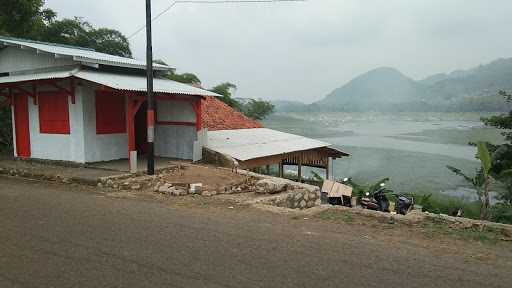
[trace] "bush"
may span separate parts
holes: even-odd
[[[0,153],[5,153],[12,152],[13,145],[12,140],[12,131],[11,112],[10,107],[0,107]],[[2,98],[0,96],[0,103],[2,102]]]
[[[464,217],[474,219],[479,219],[480,215],[480,202],[476,201],[472,202],[465,201],[459,198],[453,197],[428,194],[415,194],[414,197],[416,203],[422,206],[423,211],[437,214],[456,215],[457,211],[462,208]]]
[[[491,221],[501,223],[508,224],[512,224],[512,204],[499,203],[499,204],[494,205],[491,210]]]

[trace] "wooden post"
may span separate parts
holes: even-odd
[[[330,174],[331,173],[330,168],[330,157],[328,157],[327,160],[327,164],[325,170],[326,168],[326,180],[330,180],[331,179]]]
[[[129,167],[131,172],[134,167],[132,167],[133,158],[132,160],[132,152],[135,151],[135,129],[132,114],[134,114],[133,109],[133,103],[132,105],[133,100],[131,96],[130,95],[126,95],[126,114],[128,143],[128,144]]]
[[[153,94],[153,60],[152,37],[152,23],[153,19],[152,17],[151,0],[146,0],[146,61],[147,83],[147,143],[148,147],[147,152],[147,175],[154,175],[155,173],[154,147],[155,131],[155,124]]]
[[[302,162],[303,161],[299,160],[298,167],[298,182],[301,183],[302,183]]]

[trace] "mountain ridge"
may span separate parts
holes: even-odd
[[[381,67],[371,70],[356,77],[340,87],[335,89],[321,100],[309,105],[309,109],[316,109],[332,111],[501,111],[505,106],[502,98],[498,96],[498,90],[512,90],[512,58],[500,58],[489,63],[466,70],[456,70],[450,73],[440,73],[432,75],[420,80],[414,80],[393,67]]]

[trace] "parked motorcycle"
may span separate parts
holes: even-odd
[[[395,198],[396,198],[395,205],[395,209],[396,213],[403,215],[405,215],[409,212],[414,208],[414,199],[413,197],[409,198],[403,195],[394,194]]]
[[[399,194],[396,194],[391,191],[386,189],[384,183],[381,183],[379,189],[371,195],[368,191],[365,198],[364,196],[361,200],[361,206],[366,209],[384,212],[390,212],[389,208],[390,204],[387,194],[392,194],[395,198],[395,210],[397,214],[405,215],[414,208],[414,198]]]
[[[361,198],[361,206],[366,209],[384,212],[390,212],[389,209],[389,201],[386,195],[386,191],[385,184],[381,182],[380,187],[380,188],[371,195],[369,192],[364,193],[366,197]]]

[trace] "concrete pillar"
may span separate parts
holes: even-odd
[[[129,159],[130,163],[130,173],[134,174],[138,172],[137,154],[137,151],[130,151],[130,155]]]
[[[282,162],[280,162],[279,165],[279,177],[283,178],[284,174],[284,166]]]

